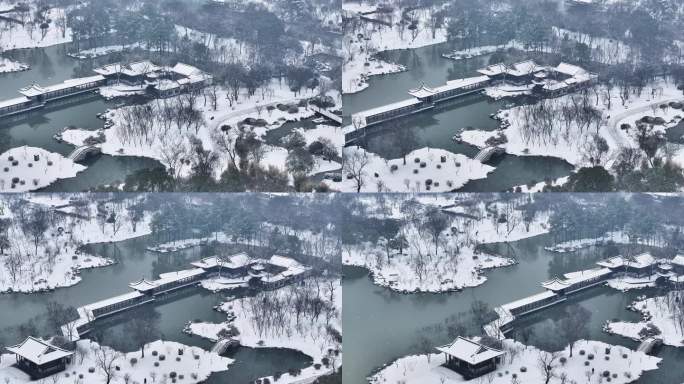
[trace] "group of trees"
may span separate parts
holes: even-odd
[[[651,245],[666,248],[677,249],[681,244],[681,232],[670,225],[676,226],[680,224],[672,221],[668,218],[671,213],[682,209],[678,202],[674,201],[664,206],[659,206],[653,202],[646,201],[642,204],[629,203],[624,196],[617,196],[591,201],[573,201],[564,199],[553,204],[550,222],[551,233],[558,242],[588,238],[592,239],[604,237],[609,232],[622,232],[629,237],[632,247],[638,244]]]
[[[339,242],[338,227],[340,220],[337,214],[327,215],[323,212],[333,212],[340,202],[336,200],[328,201],[318,198],[310,200],[305,204],[291,196],[276,197],[256,196],[249,198],[245,195],[222,195],[220,198],[213,194],[211,199],[195,206],[188,206],[185,197],[167,198],[157,207],[151,223],[152,234],[160,241],[165,242],[187,239],[189,235],[195,237],[205,237],[210,240],[217,234],[222,233],[234,242],[255,251],[264,250],[264,254],[283,253],[296,256],[308,255],[324,259],[338,265],[340,255],[335,249]]]
[[[469,0],[448,8],[447,14],[449,39],[463,49],[486,45],[501,45],[514,40],[524,44],[528,49],[559,54],[566,60],[582,63],[590,61],[613,64],[623,61],[631,62],[662,63],[669,59],[681,62],[682,52],[673,46],[677,31],[681,27],[679,19],[671,16],[681,13],[681,8],[672,0],[660,2],[652,1],[635,3],[614,2],[593,6],[562,9],[557,2],[535,0],[522,2],[518,1],[507,1],[505,6],[485,0]],[[560,27],[581,33],[569,40],[567,35],[557,33],[554,27]],[[664,53],[675,52],[674,57]]]
[[[42,281],[43,285],[53,286],[67,282],[71,279],[71,272],[67,271],[64,276],[51,277],[59,257],[77,258],[84,239],[77,234],[84,222],[92,221],[97,223],[102,233],[116,234],[125,223],[132,224],[134,228],[143,218],[142,208],[136,203],[125,199],[107,202],[101,201],[94,205],[74,203],[75,211],[73,216],[41,206],[31,204],[20,198],[9,200],[9,209],[15,213],[11,218],[0,219],[0,273],[0,285],[6,289],[16,286],[23,290]],[[49,276],[51,281],[45,281]]]

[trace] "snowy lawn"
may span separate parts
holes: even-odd
[[[220,130],[222,126],[229,126],[233,130],[247,118],[262,119],[265,125],[253,126],[245,125],[260,137],[270,130],[278,128],[288,121],[297,121],[314,115],[313,110],[303,107],[297,108],[296,112],[275,108],[278,104],[289,105],[297,105],[301,99],[309,98],[317,95],[308,89],[296,95],[283,83],[274,80],[264,89],[258,90],[256,95],[248,97],[245,90],[238,100],[231,105],[226,89],[218,89],[217,110],[213,109],[211,101],[204,95],[197,96],[195,107],[200,110],[202,117],[200,124],[194,129],[185,128],[180,130],[162,122],[159,117],[151,117],[151,122],[144,132],[131,132],[128,114],[134,107],[128,106],[108,111],[104,117],[111,123],[111,128],[104,130],[105,142],[98,145],[103,153],[116,156],[135,156],[152,158],[159,161],[169,169],[173,169],[181,177],[189,174],[191,166],[182,160],[190,155],[190,138],[195,137],[201,141],[205,149],[216,151],[223,161],[216,171],[217,178],[228,164],[228,156],[225,151],[217,142],[217,137],[226,134]],[[272,165],[282,170],[286,170],[287,151],[281,147],[263,145],[266,151],[261,160],[261,165],[266,166]],[[80,129],[70,129],[62,133],[62,140],[79,147],[87,138],[101,133]],[[339,169],[341,164],[325,161],[316,155],[316,165],[311,174]],[[321,129],[315,132],[338,143],[344,140],[340,129]],[[130,87],[106,87],[103,92],[108,96],[138,92]],[[148,104],[155,111],[160,111],[171,102],[186,97],[182,95],[170,99],[153,101]],[[338,105],[332,109],[339,108],[340,96],[336,91],[329,92]]]
[[[79,173],[87,168],[82,165],[78,164],[60,154],[50,152],[41,148],[24,146],[8,150],[0,155],[0,191],[9,192],[21,192],[37,190],[47,186],[58,180],[75,177]]]
[[[446,42],[446,28],[437,28],[434,38],[429,28],[423,26],[427,25],[430,10],[420,9],[412,11],[420,27],[416,36],[412,35],[411,31],[398,25],[396,21],[401,20],[402,8],[397,5],[391,19],[395,22],[391,27],[370,22],[364,22],[361,30],[355,31],[354,38],[348,41],[344,41],[345,62],[343,66],[342,87],[344,93],[356,93],[368,87],[368,80],[369,76],[399,72],[405,70],[403,66],[385,62],[374,57],[379,52],[391,50],[418,48],[430,45]],[[344,1],[343,8],[347,13],[367,12],[371,7],[360,2],[350,2]],[[356,38],[356,34],[364,35],[361,39]],[[378,15],[368,15],[373,18]]]
[[[48,226],[42,239],[37,244],[31,232],[23,228],[17,213],[7,206],[3,207],[9,223],[8,236],[9,244],[4,250],[4,254],[0,256],[0,292],[10,291],[19,292],[32,292],[74,285],[81,281],[80,270],[106,266],[113,264],[113,260],[80,252],[81,245],[120,241],[152,233],[150,229],[151,214],[145,214],[134,226],[127,214],[118,214],[115,223],[105,223],[103,218],[95,216],[98,203],[94,201],[70,210],[71,215],[66,215],[56,212],[52,215],[56,221],[52,226]],[[65,203],[64,199],[53,200],[47,195],[32,195],[30,199],[34,209],[52,209]],[[100,207],[111,213],[117,209],[112,203]],[[28,212],[28,208],[24,207],[27,216],[24,220],[28,220],[32,217]]]
[[[603,87],[598,88],[598,98],[594,91],[589,91],[586,100],[592,108],[597,110],[601,113],[598,131],[595,126],[581,126],[574,120],[566,123],[563,119],[555,119],[546,131],[540,131],[539,126],[532,117],[531,107],[524,105],[502,110],[497,114],[503,123],[503,128],[496,132],[472,130],[462,132],[461,137],[463,141],[479,147],[487,147],[486,140],[501,133],[506,136],[507,142],[500,145],[508,153],[521,156],[548,156],[560,158],[576,166],[589,165],[590,147],[593,136],[597,132],[608,144],[609,150],[605,158],[606,163],[612,161],[619,150],[624,147],[638,147],[635,135],[635,122],[645,116],[662,117],[666,123],[658,128],[663,130],[679,121],[676,117],[684,115],[684,111],[671,108],[662,109],[658,106],[674,101],[683,101],[684,97],[681,90],[677,90],[674,84],[660,80],[651,86],[645,88],[640,95],[630,94],[629,100],[622,104],[619,90],[613,89],[610,93]],[[541,101],[551,108],[560,108],[583,102],[579,92]],[[684,150],[680,150],[675,158],[684,164]],[[630,124],[631,128],[627,131],[620,128],[622,124]]]
[[[486,178],[488,173],[492,172],[494,168],[460,154],[454,154],[446,150],[434,148],[422,148],[407,154],[406,159],[407,164],[403,165],[403,158],[387,160],[377,155],[355,147],[346,147],[343,155],[348,158],[357,153],[361,156],[365,153],[367,157],[367,165],[362,169],[363,184],[360,192],[449,192],[461,187],[471,180]],[[343,181],[330,184],[333,188],[345,192],[357,192],[357,180],[347,178],[353,168],[349,167],[343,169]]]
[[[30,28],[26,25],[22,26],[15,23],[4,23],[0,29],[0,51],[6,50],[40,47],[44,47],[71,42],[72,38],[71,28],[67,27],[63,30],[56,25],[58,20],[66,20],[66,14],[65,10],[60,8],[50,8],[46,15],[51,21],[44,37],[42,32],[36,28]],[[31,12],[37,12],[33,8]],[[65,26],[67,21],[64,21]]]
[[[233,362],[232,359],[220,356],[197,347],[193,347],[174,342],[162,341],[157,341],[147,344],[145,348],[145,357],[143,358],[140,351],[125,353],[118,352],[89,340],[82,340],[77,342],[76,353],[65,371],[45,379],[54,384],[71,384],[75,382],[100,383],[106,382],[106,375],[98,361],[98,356],[105,358],[101,361],[112,362],[111,372],[113,376],[109,384],[168,382],[174,381],[192,383],[204,381],[214,372],[226,371]],[[0,364],[0,382],[15,383],[33,383],[25,373],[12,366],[16,361],[14,355],[7,354],[2,356]],[[157,351],[157,356],[152,355],[152,351]],[[164,360],[160,359],[161,354],[165,356]]]
[[[537,213],[528,226],[523,223],[523,213],[513,206],[500,203],[493,203],[488,206],[483,202],[467,208],[458,206],[448,208],[444,211],[462,214],[451,216],[448,227],[439,237],[437,250],[432,236],[420,224],[410,220],[405,222],[400,230],[401,235],[405,238],[408,244],[401,253],[393,249],[388,250],[380,244],[364,243],[344,248],[343,255],[344,264],[364,267],[371,271],[374,283],[401,292],[443,292],[477,286],[485,283],[487,279],[483,274],[484,270],[512,265],[515,261],[509,258],[475,252],[475,247],[479,244],[518,240],[547,233],[548,213]],[[500,223],[496,217],[487,214],[492,211],[498,212],[497,216],[506,214],[507,223]],[[396,219],[402,220],[402,215],[399,213],[390,215]],[[418,213],[425,214],[426,206]],[[445,205],[453,204],[452,200]]]
[[[331,334],[331,329],[341,337],[341,316],[342,294],[340,280],[306,279],[302,285],[292,285],[272,291],[259,292],[256,296],[236,299],[225,302],[220,306],[220,310],[228,314],[228,320],[223,323],[190,323],[186,329],[187,332],[212,340],[220,340],[222,334],[234,328],[241,345],[256,348],[286,348],[300,351],[313,359],[314,364],[304,369],[297,375],[283,374],[277,383],[295,383],[306,382],[310,379],[330,373],[342,363],[341,340]],[[308,308],[299,313],[293,309],[295,302],[306,302],[310,295],[316,295],[315,290],[320,290],[319,298],[323,301],[324,309],[317,315]],[[269,379],[274,382],[272,375]]]
[[[504,349],[508,353],[495,371],[478,380],[467,381],[459,374],[452,370],[442,366],[445,362],[444,354],[414,355],[401,358],[387,366],[368,380],[372,383],[439,384],[451,384],[469,382],[484,382],[493,384],[528,383],[545,383],[545,376],[539,368],[540,356],[552,356],[547,352],[508,339],[503,341]],[[550,379],[549,384],[560,384],[562,375],[566,375],[566,382],[589,383],[599,383],[607,381],[605,374],[609,375],[611,383],[624,384],[633,382],[645,371],[658,369],[660,358],[649,356],[641,352],[637,352],[621,346],[616,346],[597,341],[587,341],[581,340],[575,344],[573,357],[569,357],[569,347],[557,354],[551,366],[555,376]],[[597,357],[588,360],[589,353]],[[606,354],[606,349],[610,349],[610,354]],[[514,375],[518,381],[512,381]],[[580,354],[581,350],[585,351],[584,355]],[[559,361],[564,358],[564,362]]]

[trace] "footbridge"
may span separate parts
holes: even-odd
[[[215,353],[220,355],[221,354],[232,348],[239,346],[240,344],[238,340],[233,338],[223,338],[225,339],[221,339],[212,347],[211,352]]]
[[[663,341],[662,339],[655,337],[649,337],[642,341],[639,346],[638,345],[637,351],[647,353],[645,354],[650,354],[654,353],[657,348],[662,345]]]
[[[75,162],[79,162],[84,160],[92,156],[95,156],[101,154],[101,150],[99,147],[91,145],[84,145],[79,147],[78,147],[68,155],[69,159]]]
[[[320,108],[317,107],[312,105],[310,108],[312,110],[317,114],[322,116],[330,120],[339,125],[342,125],[342,117],[333,113],[333,112]]]
[[[501,155],[506,152],[503,148],[494,146],[490,146],[484,148],[476,155],[474,159],[482,163],[486,163],[493,157]]]

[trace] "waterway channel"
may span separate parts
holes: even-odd
[[[414,49],[383,52],[377,56],[384,61],[397,63],[406,67],[407,71],[394,74],[370,77],[368,88],[358,93],[343,96],[344,114],[348,124],[351,115],[361,111],[410,98],[406,91],[421,85],[434,86],[444,85],[449,80],[479,75],[476,70],[489,64],[489,55],[456,61],[441,57],[442,53],[449,52],[448,43]],[[412,127],[416,138],[413,150],[427,146],[444,149],[454,153],[460,153],[472,158],[479,150],[475,147],[467,144],[454,142],[452,138],[455,134],[467,129],[495,130],[500,123],[489,116],[506,106],[510,101],[501,100],[495,101],[483,95],[474,95],[452,102],[433,111],[428,111],[402,119],[406,125]],[[468,182],[461,190],[473,192],[478,191],[489,191],[496,192],[506,190],[518,185],[558,178],[570,174],[573,168],[569,163],[557,158],[533,156],[527,157],[505,155],[490,164],[498,168],[485,179]],[[402,156],[392,142],[391,129],[387,123],[385,127],[381,127],[362,144],[368,150],[386,158],[397,158]]]
[[[92,130],[103,128],[104,122],[96,117],[97,114],[121,104],[121,101],[107,101],[97,95],[88,94],[67,99],[50,104],[45,108],[11,118],[0,119],[0,153],[12,148],[25,145],[38,147],[67,156],[75,148],[68,144],[58,142],[52,137],[68,126]],[[0,100],[19,97],[18,89],[36,83],[46,86],[59,83],[71,78],[93,75],[92,67],[103,60],[77,60],[66,55],[70,44],[62,44],[45,48],[25,49],[6,52],[4,56],[31,66],[29,71],[0,74]],[[161,163],[148,158],[111,156],[103,155],[83,163],[89,167],[74,178],[60,180],[44,189],[44,191],[59,191],[63,192],[82,191],[124,180],[126,176],[140,170],[161,167]]]
[[[42,336],[49,334],[49,327],[46,323],[46,306],[48,302],[55,301],[66,306],[76,307],[130,291],[127,284],[142,278],[156,278],[161,273],[187,268],[190,262],[215,253],[210,246],[192,248],[181,251],[162,254],[146,251],[147,246],[157,243],[153,236],[149,235],[119,242],[87,245],[87,252],[116,260],[116,265],[82,271],[82,281],[72,287],[60,288],[50,293],[32,294],[0,294],[0,339],[7,344],[17,342],[18,327],[31,321]],[[127,325],[136,315],[148,315],[152,310],[156,331],[163,339],[203,348],[209,350],[213,346],[210,341],[183,333],[182,329],[188,321],[223,322],[227,317],[211,308],[223,301],[225,295],[212,293],[200,288],[188,288],[173,294],[168,299],[137,311],[131,311],[96,322],[96,329],[90,337],[106,331],[108,343],[120,350],[127,351],[139,349],[126,333]],[[225,355],[236,360],[227,371],[212,374],[207,383],[245,383],[257,378],[294,368],[303,368],[311,364],[311,358],[297,351],[285,349],[241,347]]]
[[[403,356],[421,353],[433,346],[443,345],[451,341],[445,327],[456,317],[461,324],[470,323],[467,315],[474,300],[481,300],[493,307],[543,291],[540,282],[564,273],[593,267],[595,262],[604,257],[604,248],[594,247],[573,253],[559,254],[544,250],[544,246],[554,244],[549,235],[544,235],[515,242],[489,245],[488,251],[517,259],[518,263],[514,266],[492,270],[485,273],[488,280],[481,286],[464,290],[460,292],[437,294],[402,294],[373,284],[365,269],[347,266],[344,271],[344,316],[343,320],[345,357],[343,373],[344,383],[362,384],[366,382],[366,378],[382,367]],[[592,312],[590,324],[591,338],[635,348],[636,343],[628,339],[603,333],[601,327],[605,320],[619,319],[629,321],[638,321],[639,315],[624,308],[639,295],[655,293],[645,290],[622,293],[603,286],[581,294],[569,303],[578,303]],[[684,351],[664,346],[658,356],[664,358],[659,370],[645,373],[637,383],[644,384],[664,384],[681,383],[684,379],[684,372],[679,365],[684,355]],[[558,318],[567,304],[561,304],[530,317],[519,323],[519,327],[532,327],[533,333],[544,327],[544,322]],[[429,341],[426,348],[425,339]]]

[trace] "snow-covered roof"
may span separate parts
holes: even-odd
[[[14,98],[0,101],[0,109],[8,107],[25,103],[30,101],[30,99],[25,96],[21,96],[23,97]]]
[[[435,348],[438,350],[467,363],[473,365],[496,358],[505,354],[505,352],[497,349],[492,348],[460,336],[451,343],[441,347]]]
[[[502,74],[506,72],[508,68],[507,67],[504,63],[500,63],[496,64],[490,65],[482,69],[479,69],[477,72],[487,76],[494,76]]]
[[[222,258],[218,256],[213,256],[204,258],[199,261],[191,263],[195,267],[207,269],[216,267],[220,265],[223,267],[230,268],[234,269],[243,267],[249,265],[252,261],[250,256],[243,252],[242,252]]]
[[[622,266],[626,263],[625,262],[622,256],[614,256],[616,257],[611,257],[601,261],[597,262],[597,265],[602,266],[608,268],[617,268]]]
[[[194,269],[183,270],[165,273],[160,274],[160,279],[158,279],[153,282],[159,286],[188,278],[197,276],[206,272],[200,268],[192,268]]]
[[[43,87],[37,84],[33,84],[30,86],[20,89],[19,92],[25,96],[29,97],[33,97],[41,95],[47,93],[57,91],[91,83],[106,80],[102,75],[97,75],[95,76],[85,77],[81,78],[77,78],[65,80],[64,82],[49,86]]]
[[[467,87],[489,81],[491,79],[487,76],[482,76],[470,77],[466,78],[451,80],[447,81],[447,85],[440,86],[433,89],[434,93],[439,93]]]
[[[107,307],[116,304],[144,296],[143,294],[137,291],[126,293],[118,296],[110,297],[110,298],[93,303],[85,305],[86,306],[82,307],[88,311],[92,311],[98,309]]]
[[[428,87],[424,84],[423,83],[420,87],[416,89],[412,89],[408,91],[409,94],[417,98],[423,98],[431,96],[435,94],[437,92],[433,89]]]
[[[561,63],[553,69],[556,71],[565,74],[569,76],[574,76],[587,73],[586,72],[586,70],[585,70],[581,67],[574,65],[562,62]]]
[[[565,279],[572,284],[589,280],[599,277],[605,276],[611,273],[611,270],[607,268],[594,268],[594,269],[575,271],[564,274]]]
[[[172,71],[183,76],[188,77],[194,76],[197,75],[202,75],[203,71],[193,66],[186,64],[182,63],[178,63],[170,70]]]
[[[19,93],[27,97],[33,97],[41,95],[45,93],[46,89],[37,84],[32,84],[32,85],[19,89]]]
[[[516,63],[510,66],[507,71],[508,74],[514,76],[518,77],[520,76],[524,76],[540,71],[544,69],[544,67],[539,66],[532,60],[527,60],[522,62]]]
[[[42,365],[49,362],[73,355],[73,352],[68,351],[57,347],[50,344],[45,341],[30,336],[21,343],[7,348],[7,350],[28,360],[38,365]]]
[[[140,280],[133,282],[129,284],[129,287],[138,291],[144,292],[153,289],[157,287],[157,285],[154,281],[150,281],[144,278],[140,279]]]
[[[357,116],[365,118],[369,117],[400,108],[416,105],[422,103],[422,101],[416,98],[412,98],[385,105],[367,110],[358,113],[354,116]]]
[[[156,72],[162,68],[147,60],[142,61],[134,62],[127,65],[122,68],[122,73],[133,76],[142,75],[151,72]]]
[[[541,293],[529,296],[503,305],[501,307],[506,310],[511,311],[515,309],[547,299],[557,296],[554,292],[548,290]]]
[[[158,71],[162,68],[148,60],[144,60],[127,64],[117,63],[106,65],[105,66],[93,69],[93,71],[101,75],[114,75],[120,73],[131,77],[138,76],[149,73]]]
[[[300,263],[293,259],[288,257],[278,255],[274,255],[269,259],[269,263],[273,265],[279,266],[285,268],[289,268],[291,267],[300,265]]]
[[[649,253],[643,253],[638,255],[637,255],[627,259],[627,265],[631,267],[640,269],[648,267],[653,265],[656,263],[656,259]]]
[[[627,258],[622,256],[617,256],[598,262],[597,264],[604,267],[611,268],[616,268],[626,266],[639,269],[644,268],[651,266],[656,263],[655,259],[651,254],[647,253],[643,253],[638,255]]]
[[[680,266],[684,266],[684,256],[682,255],[677,255],[671,260],[671,264],[677,265]]]
[[[542,283],[543,287],[551,291],[556,291],[571,287],[576,284],[596,279],[609,275],[612,271],[608,268],[594,268],[594,269],[578,271],[564,274],[564,279],[555,278]]]

